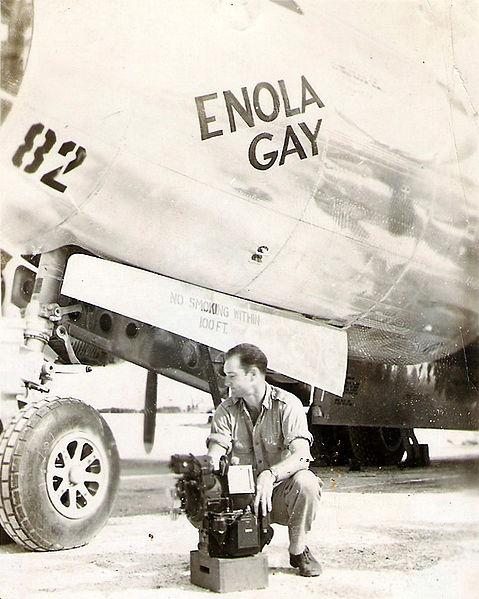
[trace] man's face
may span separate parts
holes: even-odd
[[[245,372],[241,365],[239,357],[235,355],[225,361],[223,370],[225,374],[225,383],[230,388],[230,397],[244,397],[244,396],[252,393],[254,389],[254,377],[252,371]]]

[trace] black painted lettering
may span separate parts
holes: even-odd
[[[181,305],[184,303],[184,299],[181,293],[175,292],[170,292],[170,303]]]
[[[76,150],[75,157],[69,161],[66,166],[62,165],[44,174],[41,178],[41,182],[62,193],[67,189],[67,186],[56,178],[62,173],[65,174],[78,167],[82,164],[85,159],[87,154],[85,148],[77,146],[75,142],[70,141],[68,142],[64,142],[58,151],[59,155],[66,156],[71,152]]]
[[[248,93],[247,88],[243,86],[242,91],[244,105],[234,96],[232,92],[228,90],[223,92],[231,131],[232,132],[236,132],[236,125],[233,108],[249,127],[254,127],[254,117]]]
[[[216,324],[216,331],[220,332],[224,334],[227,332],[227,323],[223,321],[217,321]]]
[[[301,77],[302,91],[302,108],[301,112],[304,113],[307,105],[313,104],[317,104],[320,109],[325,106],[309,83],[304,75]]]
[[[34,141],[37,136],[44,130],[44,125],[40,123],[36,123],[30,127],[25,137],[23,144],[19,146],[12,158],[12,162],[16,167],[20,167],[23,161],[24,156],[33,149],[34,145]],[[32,166],[33,165],[29,165],[30,170]],[[29,170],[28,172],[33,172],[35,171]],[[37,167],[38,168],[40,162]]]
[[[291,109],[290,102],[284,80],[279,80],[278,82],[282,97],[285,109],[285,113],[286,117],[294,116],[300,113],[300,109],[299,107]]]
[[[279,97],[274,87],[270,83],[266,82],[259,82],[255,87],[253,93],[253,102],[256,114],[261,120],[266,122],[270,122],[276,119],[279,113],[280,102]],[[271,96],[273,104],[273,111],[269,114],[265,113],[260,106],[259,98],[261,90],[266,90]]]
[[[309,130],[308,126],[304,123],[298,123],[303,132],[311,143],[312,152],[312,156],[318,155],[318,149],[316,140],[318,136],[322,120],[323,119],[319,119],[316,126],[314,133]]]
[[[206,116],[205,103],[206,102],[217,98],[217,93],[211,93],[213,94],[202,95],[204,96],[195,97],[195,101],[200,125],[201,139],[205,140],[212,137],[223,135],[223,131],[221,129],[213,131],[209,130],[208,124],[216,121],[216,117],[212,115],[213,116]]]
[[[256,156],[256,148],[258,143],[263,139],[273,140],[273,135],[268,133],[261,133],[254,138],[251,143],[249,149],[249,160],[251,165],[255,168],[261,170],[266,170],[270,168],[275,162],[278,155],[278,151],[270,152],[263,154],[263,159],[268,161],[264,163],[259,162]]]
[[[288,124],[286,131],[283,147],[280,160],[278,165],[283,165],[285,161],[286,156],[295,153],[299,155],[301,160],[306,159],[306,154],[292,126]],[[288,148],[290,140],[294,146],[292,148]]]

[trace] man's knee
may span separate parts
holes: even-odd
[[[320,499],[321,493],[322,482],[311,470],[303,470],[293,474],[292,481],[295,492],[303,496],[313,499]]]

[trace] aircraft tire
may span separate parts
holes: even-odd
[[[348,432],[348,427],[344,426],[328,425],[316,425],[308,424],[313,437],[313,443],[311,450],[315,465],[328,466],[342,466],[348,464],[352,454]]]
[[[0,526],[0,546],[10,544],[14,543],[13,542],[11,538],[5,531],[1,525]]]
[[[17,415],[3,433],[0,442],[0,524],[11,539],[25,548],[36,551],[52,551],[84,546],[106,524],[114,503],[119,481],[119,456],[111,430],[97,411],[79,400],[71,398],[48,398],[26,405]]]
[[[355,427],[349,427],[349,435],[351,443],[351,448],[353,456],[361,465],[368,466],[381,466],[398,465],[401,461],[406,450],[400,428],[372,427]]]
[[[1,525],[0,526],[0,546],[12,543],[13,542],[12,540]],[[3,429],[2,421],[0,419],[0,443],[1,441]]]

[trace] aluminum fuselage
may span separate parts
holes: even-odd
[[[1,200],[1,245],[10,252],[39,253],[66,245],[77,245],[95,254],[187,282],[306,315],[349,330],[350,355],[384,362],[416,364],[451,353],[477,338],[479,305],[478,250],[477,126],[468,90],[453,66],[448,23],[421,3],[368,4],[367,17],[359,3],[300,2],[302,14],[273,2],[230,3],[217,1],[67,2],[61,0],[35,3],[32,38],[23,78],[14,97],[3,96],[12,104],[0,130]],[[474,39],[463,22],[464,45]]]

